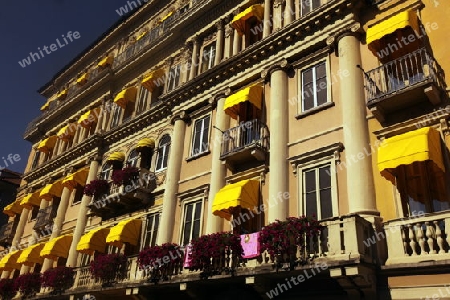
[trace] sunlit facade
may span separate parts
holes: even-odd
[[[445,71],[450,72],[450,59],[444,46],[450,8],[443,1],[281,0],[247,1],[185,0],[153,1],[146,3],[118,25],[108,31],[38,91],[47,99],[39,116],[28,125],[24,137],[33,145],[13,213],[8,214],[17,227],[8,248],[10,253],[0,260],[1,278],[14,278],[27,273],[43,273],[59,266],[75,267],[74,284],[57,295],[42,287],[34,298],[89,299],[153,299],[172,296],[184,299],[242,299],[420,299],[433,296],[450,283],[445,274],[449,255],[449,210],[448,99]],[[240,235],[244,244],[271,222],[305,215],[317,218],[324,227],[315,239],[306,240],[289,261],[262,251],[251,258],[239,259],[225,252],[221,262],[224,272],[204,277],[205,270],[174,268],[156,280],[150,271],[137,266],[140,250],[166,243],[176,243],[185,254],[190,241],[209,234],[227,231]],[[93,279],[88,266],[102,254],[122,253],[127,258],[126,276],[108,285]],[[305,274],[304,282],[290,281]],[[255,238],[255,251],[260,248]]]

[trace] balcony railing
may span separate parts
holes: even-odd
[[[423,216],[414,216],[408,219],[404,219],[392,221],[385,223],[383,235],[376,240],[386,237],[388,252],[388,257],[386,265],[427,262],[433,261],[450,259],[450,211],[431,214]]]
[[[260,149],[267,152],[268,146],[268,130],[267,126],[258,119],[256,119],[243,123],[236,127],[228,129],[223,134],[222,139],[221,156],[221,160],[235,153],[241,152],[243,150],[251,147]]]
[[[444,73],[442,69],[433,57],[427,50],[423,48],[387,63],[366,73],[365,83],[368,105],[380,99],[413,87],[422,83],[431,82],[436,83],[438,87],[445,87]]]
[[[0,230],[0,245],[5,246],[11,245],[12,241],[14,237],[15,231],[17,226],[17,222],[9,222],[1,227]]]
[[[363,242],[373,235],[372,224],[361,217],[354,215],[349,215],[344,217],[331,219],[320,223],[325,227],[320,236],[313,240],[306,240],[306,247],[300,247],[294,260],[298,262],[307,259],[311,261],[318,259],[339,271],[342,265],[351,265],[358,263],[371,264],[375,263],[375,245],[367,245]],[[311,266],[298,263],[293,268],[289,261],[276,259],[272,261],[269,254],[265,252],[258,257],[250,259],[243,259],[235,256],[229,252],[224,252],[222,257],[211,262],[213,268],[225,270],[222,275],[237,276],[247,274],[252,276],[274,272],[273,266],[277,265],[286,270],[302,270]],[[118,285],[147,282],[172,283],[199,280],[204,276],[204,270],[193,271],[181,268],[181,262],[169,267],[162,273],[155,272],[150,268],[143,270],[139,268],[136,255],[128,257],[127,275],[125,279],[117,283]],[[101,283],[93,280],[90,276],[89,267],[80,267],[77,272],[74,289],[86,289],[93,290],[101,288]],[[227,275],[226,270],[234,270]],[[215,276],[220,274],[211,274]]]
[[[57,210],[57,206],[55,205],[51,205],[43,209],[40,209],[36,218],[36,222],[33,228],[34,229],[42,232],[44,234],[42,235],[47,235],[51,233],[51,227],[53,223],[53,220],[56,216]],[[42,230],[45,228],[47,230]]]

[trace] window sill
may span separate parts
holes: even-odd
[[[209,150],[207,150],[203,152],[187,158],[184,160],[187,162],[197,159],[203,156],[209,155],[211,151]]]
[[[319,112],[323,110],[325,110],[336,105],[335,104],[334,102],[328,102],[326,103],[321,105],[304,112],[301,113],[295,116],[295,117],[297,120],[302,119],[308,116]]]

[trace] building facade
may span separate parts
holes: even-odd
[[[59,266],[75,267],[75,283],[57,295],[43,287],[34,298],[90,299],[123,298],[156,299],[173,296],[185,299],[277,298],[284,299],[422,299],[436,295],[447,297],[449,246],[449,210],[448,95],[445,73],[450,66],[443,42],[450,26],[446,18],[450,9],[444,1],[281,0],[247,1],[186,0],[162,1],[149,1],[102,36],[38,91],[48,100],[41,109],[43,113],[29,124],[24,138],[34,144],[10,221],[18,224],[8,252],[0,262],[3,279],[31,273],[43,273]],[[254,240],[255,257],[243,259],[224,252],[220,260],[223,272],[205,274],[206,270],[172,268],[154,283],[152,268],[138,268],[138,254],[146,247],[176,242],[187,254],[190,241],[209,234],[232,231],[246,240],[276,221],[304,215],[317,218],[323,227],[314,238],[307,235],[290,259],[258,250],[258,239]],[[127,257],[126,276],[107,286],[91,278],[89,264],[103,254],[121,253]]]

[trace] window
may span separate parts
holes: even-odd
[[[143,248],[154,246],[156,245],[156,240],[159,226],[159,222],[160,214],[158,213],[154,213],[147,216],[147,222],[146,229],[144,237]]]
[[[216,47],[216,43],[212,43],[212,44],[205,46],[203,50],[202,59],[201,72],[204,72],[210,69],[214,66],[215,58]]]
[[[396,170],[396,174],[397,188],[400,194],[403,214],[406,217],[421,213],[419,212],[431,213],[450,209],[450,205],[445,183],[445,173],[433,166],[434,163],[430,161],[424,162],[415,162],[412,164],[399,166]]]
[[[329,164],[323,165],[303,170],[302,173],[302,188],[303,210],[307,216],[315,215],[318,220],[328,218],[333,216],[332,186],[332,172]]]
[[[158,148],[158,153],[156,163],[156,171],[160,171],[165,169],[167,168],[169,152],[170,151],[171,137],[167,134],[161,138]]]
[[[208,143],[209,135],[210,121],[210,117],[209,115],[195,121],[192,141],[191,156],[195,156],[205,152],[208,151],[209,144]]]
[[[80,186],[78,183],[76,187],[74,190],[74,197],[72,203],[72,205],[75,205],[81,203],[81,202],[83,195],[84,190],[84,186]]]
[[[139,158],[139,154],[137,150],[135,149],[133,149],[130,153],[127,160],[127,166],[132,167],[138,167]]]
[[[168,92],[174,89],[179,85],[180,75],[180,68],[181,68],[180,64],[179,64],[172,67],[171,68],[168,76],[167,91]]]
[[[302,104],[302,112],[304,112],[324,104],[327,102],[328,94],[328,90],[326,70],[326,62],[324,61],[322,62],[302,71],[301,74],[301,82]]]
[[[113,102],[112,115],[112,116],[110,128],[113,128],[119,125],[121,114],[121,107],[114,103]]]
[[[262,25],[260,21],[259,22],[257,18],[253,16],[246,21],[245,26],[245,46],[247,47],[257,42],[262,39]]]
[[[321,0],[301,0],[300,3],[300,16],[302,17],[314,10],[321,6]]]
[[[108,162],[103,165],[99,178],[104,180],[108,180],[110,179],[114,168],[113,169],[113,164],[112,164]]]
[[[36,168],[38,165],[40,157],[40,153],[42,153],[38,150],[37,149],[34,155],[32,164],[31,168],[32,170]]]
[[[184,206],[183,228],[181,238],[182,236],[182,245],[187,245],[191,240],[200,237],[201,226],[202,200],[194,202],[188,203]]]
[[[147,103],[149,96],[149,92],[146,88],[142,87],[141,86],[140,91],[138,101],[136,109],[136,114],[139,114],[146,110],[147,105]]]

